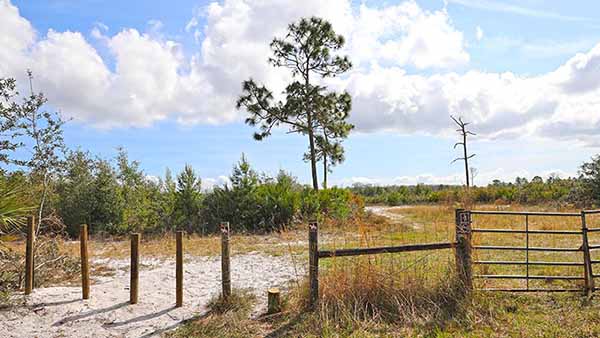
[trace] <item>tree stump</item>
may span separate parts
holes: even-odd
[[[277,313],[281,311],[280,296],[280,290],[277,288],[269,288],[268,291],[268,309],[267,313],[272,314]]]

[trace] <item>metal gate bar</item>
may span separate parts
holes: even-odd
[[[474,261],[473,264],[488,265],[528,265],[551,266],[584,266],[584,263],[578,262],[562,262],[540,261]],[[599,263],[600,261],[595,261]]]
[[[501,215],[524,216],[524,229],[498,229],[474,228],[470,230],[474,233],[525,234],[525,246],[479,245],[471,246],[476,250],[494,250],[525,251],[525,261],[489,260],[475,260],[472,264],[483,265],[524,265],[526,269],[525,275],[510,275],[486,274],[474,275],[473,278],[482,279],[517,279],[526,280],[526,288],[485,288],[480,290],[487,291],[534,292],[563,292],[582,291],[581,289],[565,288],[558,289],[530,288],[529,280],[585,280],[586,290],[593,290],[591,267],[591,260],[589,256],[589,249],[600,249],[600,245],[587,246],[587,228],[585,224],[585,213],[531,212],[505,211],[470,211],[470,215]],[[582,230],[529,230],[529,216],[568,217],[581,217],[582,223]],[[530,234],[539,235],[577,235],[582,236],[582,246],[577,248],[563,247],[530,247]],[[583,262],[575,262],[529,261],[529,251],[540,252],[584,252]],[[530,275],[529,266],[583,266],[585,270],[583,276],[545,275]],[[593,231],[600,231],[599,227]],[[594,213],[600,213],[599,209]]]
[[[486,250],[501,250],[530,251],[535,251],[558,252],[575,252],[582,251],[582,248],[566,248],[544,247],[527,247],[505,246],[473,246],[473,249]]]

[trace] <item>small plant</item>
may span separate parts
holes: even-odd
[[[252,308],[255,301],[255,296],[247,290],[234,289],[229,297],[225,297],[221,294],[211,299],[208,304],[207,307],[210,313],[217,314],[223,314],[229,312],[249,312]]]

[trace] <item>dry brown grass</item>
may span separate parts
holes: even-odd
[[[291,247],[293,252],[305,250],[306,235],[301,230],[295,230],[265,235],[232,235],[230,241],[233,254],[257,251],[272,255],[279,255],[288,253]],[[91,235],[88,244],[91,258],[127,259],[130,254],[130,242],[128,238],[98,239]],[[159,258],[175,257],[175,234],[166,234],[161,236],[142,236],[141,256]],[[211,256],[220,254],[221,237],[216,235],[204,236],[193,234],[184,237],[184,249],[186,255],[195,256]],[[60,250],[72,257],[79,257],[79,240],[61,240],[60,245]],[[25,252],[25,243],[22,239],[4,243],[15,252]]]
[[[245,320],[247,336],[290,337],[536,337],[600,337],[600,303],[594,299],[590,301],[578,294],[511,294],[474,292],[470,297],[464,298],[463,290],[453,277],[454,259],[452,249],[433,252],[405,253],[320,260],[320,279],[321,299],[318,311],[309,313],[301,311],[306,307],[307,291],[306,285],[291,289],[286,296],[284,312],[279,318],[268,320]],[[400,224],[389,224],[376,217],[344,227],[326,227],[320,231],[320,247],[326,249],[420,243],[454,240],[454,208],[443,206],[415,206],[398,210],[406,217]],[[569,229],[578,227],[577,222],[566,224],[563,219],[549,218],[540,220],[530,219],[532,229]],[[580,238],[539,238],[531,245],[546,246],[567,246],[580,245]],[[475,236],[476,243],[522,245],[521,238],[517,236],[482,238]],[[475,226],[505,227],[522,225],[510,217],[494,219],[494,224],[483,218],[475,219]],[[220,316],[218,322],[223,325],[220,334],[224,336],[239,324],[223,322]],[[559,260],[561,253],[535,259]],[[571,273],[567,271],[541,270],[534,273]],[[501,256],[494,259],[517,259],[497,252]],[[510,210],[531,209],[512,206],[503,208]],[[483,206],[477,208],[494,209],[498,206]],[[535,210],[549,210],[541,207]]]

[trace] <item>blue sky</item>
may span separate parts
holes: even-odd
[[[330,179],[337,184],[367,182],[384,184],[461,183],[461,166],[449,164],[457,154],[452,149],[455,139],[449,114],[460,115],[473,122],[473,150],[477,155],[472,163],[480,171],[475,183],[486,183],[495,178],[512,179],[517,175],[575,174],[580,163],[598,152],[597,128],[600,124],[600,82],[600,47],[600,3],[593,1],[513,1],[485,0],[411,1],[304,1],[264,1],[259,5],[251,1],[138,1],[62,0],[34,1],[0,0],[0,24],[9,52],[0,53],[0,76],[11,76],[23,81],[26,67],[35,70],[35,88],[46,92],[52,107],[71,119],[65,129],[65,138],[70,148],[80,147],[105,157],[114,156],[116,147],[123,145],[149,175],[162,175],[167,166],[176,172],[189,162],[208,183],[228,173],[243,151],[258,170],[274,173],[281,168],[291,172],[304,182],[309,182],[308,165],[301,160],[307,140],[281,130],[262,142],[252,140],[252,128],[243,124],[244,113],[232,109],[240,82],[251,75],[277,89],[290,77],[271,69],[266,63],[268,40],[284,31],[286,24],[302,16],[317,15],[327,18],[348,40],[346,52],[356,65],[351,74],[329,84],[332,89],[347,90],[355,97],[351,120],[358,128],[345,143],[347,161],[335,169]]]

